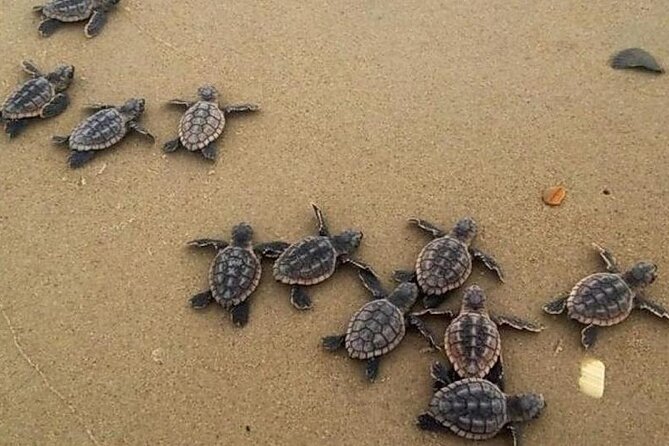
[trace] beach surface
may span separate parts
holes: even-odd
[[[0,445],[380,445],[471,445],[450,434],[425,433],[415,428],[415,417],[426,409],[431,393],[430,364],[440,357],[414,332],[382,362],[378,381],[367,383],[362,363],[321,350],[320,337],[345,331],[350,316],[369,298],[351,269],[344,267],[325,283],[311,288],[314,309],[300,314],[289,303],[289,288],[273,281],[269,261],[252,301],[249,325],[239,330],[219,306],[197,312],[188,307],[189,296],[205,289],[213,252],[186,247],[186,242],[197,237],[229,237],[232,226],[243,220],[254,225],[256,241],[295,240],[316,231],[310,202],[319,203],[333,231],[356,227],[365,233],[357,257],[373,265],[390,289],[393,269],[410,268],[428,237],[406,223],[409,217],[425,218],[447,228],[465,214],[475,217],[481,230],[474,245],[496,256],[508,275],[503,285],[479,264],[467,282],[485,287],[491,312],[517,315],[546,325],[542,334],[502,331],[508,392],[543,392],[548,405],[542,417],[525,426],[524,445],[666,444],[669,409],[669,322],[636,311],[623,324],[601,331],[598,344],[588,353],[580,346],[579,324],[542,314],[541,305],[588,274],[604,269],[591,242],[610,247],[624,267],[644,258],[658,263],[659,277],[646,294],[669,306],[669,204],[667,101],[669,76],[610,69],[607,60],[614,51],[638,45],[669,66],[669,5],[662,1],[595,2],[565,1],[290,1],[222,2],[122,0],[98,38],[85,39],[82,24],[63,27],[49,39],[39,38],[31,3],[0,0],[0,91],[3,97],[25,78],[18,63],[30,58],[46,70],[63,61],[77,66],[70,108],[60,117],[31,124],[20,137],[0,143]],[[134,134],[77,171],[66,166],[67,150],[50,145],[50,136],[66,134],[86,116],[85,103],[121,103],[131,97],[145,97],[148,108],[141,122],[158,138],[154,146]],[[216,84],[225,103],[258,102],[261,112],[229,118],[215,165],[184,151],[164,156],[160,145],[175,136],[181,111],[164,106],[169,98],[192,98],[203,83]],[[579,365],[590,356],[606,363],[604,398],[594,399],[578,392]],[[561,207],[548,207],[540,200],[543,188],[564,185],[569,192]],[[443,306],[458,309],[462,290],[454,292]],[[429,325],[441,334],[447,322],[435,318]],[[511,445],[504,434],[484,444]]]

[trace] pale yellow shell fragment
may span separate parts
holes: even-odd
[[[605,379],[605,365],[599,360],[592,358],[585,358],[581,364],[581,372],[579,380],[579,385],[581,392],[594,398],[600,398],[603,396]]]

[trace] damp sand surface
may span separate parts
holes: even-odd
[[[602,332],[599,344],[587,355],[580,346],[579,327],[563,318],[543,316],[540,306],[601,266],[590,242],[608,246],[625,266],[644,257],[657,262],[661,276],[648,293],[669,306],[668,178],[667,77],[609,69],[606,61],[615,50],[638,45],[669,65],[669,7],[661,1],[630,1],[607,6],[573,1],[446,2],[430,0],[395,2],[323,1],[183,2],[123,0],[98,39],[85,40],[81,25],[66,26],[49,39],[39,39],[29,3],[0,1],[0,85],[3,96],[23,78],[18,62],[29,57],[45,68],[64,60],[77,66],[71,109],[57,119],[36,123],[11,144],[3,137],[0,152],[0,272],[0,443],[9,445],[164,444],[287,445],[470,444],[453,436],[422,433],[413,423],[430,398],[429,366],[439,355],[420,351],[425,344],[415,333],[383,361],[378,382],[365,382],[362,364],[320,350],[319,337],[343,331],[350,316],[368,297],[347,268],[312,290],[314,310],[299,315],[288,303],[288,289],[272,281],[268,266],[252,303],[250,324],[237,330],[219,307],[196,313],[187,306],[188,297],[206,287],[211,252],[188,249],[184,242],[202,236],[228,237],[231,226],[244,219],[255,226],[257,240],[295,240],[315,230],[309,202],[321,204],[333,230],[356,227],[366,234],[358,256],[372,264],[389,284],[392,269],[411,266],[426,237],[405,223],[408,217],[423,217],[447,227],[462,215],[474,215],[482,229],[476,245],[494,254],[507,271],[506,285],[477,266],[469,281],[486,287],[492,312],[516,314],[546,325],[541,335],[503,331],[508,391],[541,391],[549,403],[543,417],[525,427],[525,444],[586,446],[666,443],[669,386],[667,322],[636,312],[624,324]],[[76,172],[65,166],[67,152],[48,143],[51,135],[66,133],[84,117],[83,104],[95,102],[119,103],[133,95],[147,98],[146,127],[159,137],[154,147],[134,135]],[[217,84],[226,102],[258,101],[261,113],[230,118],[215,166],[185,151],[164,157],[159,145],[175,136],[180,112],[162,105],[173,97],[191,98],[204,81]],[[606,363],[606,388],[602,399],[592,399],[578,391],[579,365],[586,355]],[[555,184],[566,187],[569,193],[560,207],[544,206],[540,192]],[[444,306],[456,309],[462,292],[455,292]],[[510,445],[506,436],[487,444]],[[444,321],[435,320],[432,328],[443,331]]]

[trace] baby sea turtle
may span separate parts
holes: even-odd
[[[654,57],[645,50],[638,48],[629,48],[615,53],[610,60],[611,67],[615,69],[641,69],[653,72],[661,75],[665,70],[661,67]]]
[[[219,303],[222,307],[230,312],[234,323],[240,327],[247,323],[249,310],[248,299],[255,290],[260,280],[262,270],[260,261],[262,257],[275,258],[289,246],[285,242],[271,242],[252,245],[253,229],[248,223],[240,223],[232,229],[232,243],[216,239],[199,239],[189,242],[189,246],[202,247],[213,247],[217,253],[211,265],[209,277],[209,290],[197,294],[191,298],[190,303],[193,308],[200,309],[207,307],[213,300]]]
[[[655,281],[657,274],[657,267],[654,263],[644,261],[636,263],[631,269],[625,272],[621,271],[612,253],[599,245],[592,244],[598,251],[606,266],[607,273],[598,273],[590,275],[579,281],[569,293],[561,295],[542,307],[547,314],[561,314],[566,308],[569,317],[587,326],[582,330],[581,335],[582,344],[586,349],[594,345],[597,335],[597,327],[614,325],[625,320],[633,309],[641,309],[646,310],[658,317],[669,319],[669,312],[659,304],[655,303],[643,296],[642,289]]]
[[[542,394],[529,393],[510,395],[504,393],[494,384],[481,378],[468,378],[454,382],[450,381],[448,372],[439,364],[432,366],[432,375],[435,380],[435,387],[438,388],[430,401],[428,411],[417,418],[417,425],[421,430],[438,431],[450,430],[458,436],[473,440],[483,440],[493,438],[504,428],[509,429],[513,437],[514,446],[520,444],[521,430],[520,424],[539,417],[546,404]]]
[[[502,269],[493,257],[477,249],[470,246],[477,233],[477,226],[474,220],[468,216],[459,220],[449,233],[422,219],[409,219],[410,222],[432,235],[434,239],[425,246],[419,254],[416,262],[415,271],[405,271],[399,270],[395,272],[395,277],[399,282],[416,280],[423,295],[423,303],[426,308],[433,308],[442,303],[445,298],[446,293],[461,286],[470,275],[472,268],[472,257],[482,261],[487,268],[497,273],[500,280],[504,279]]]
[[[129,130],[133,130],[142,135],[146,136],[153,143],[154,137],[143,127],[137,122],[145,110],[145,99],[131,98],[121,106],[98,104],[91,105],[87,108],[97,111],[82,122],[67,136],[54,136],[52,141],[56,144],[68,144],[71,152],[68,160],[71,167],[76,168],[80,167],[92,158],[96,152],[108,148],[122,140]]]
[[[42,37],[49,37],[63,23],[75,22],[88,20],[84,30],[86,37],[90,38],[99,34],[106,22],[108,13],[120,0],[50,0],[46,4],[33,7],[34,11],[41,14],[43,19],[39,25],[38,30]]]
[[[417,320],[407,314],[418,298],[418,287],[413,283],[405,282],[400,284],[389,294],[384,290],[375,274],[371,269],[361,269],[359,273],[361,280],[374,299],[364,305],[354,314],[350,320],[346,334],[329,336],[322,338],[322,344],[325,350],[333,352],[345,345],[350,358],[367,361],[366,376],[372,382],[377,376],[381,357],[398,346],[406,334],[406,326]]]
[[[198,89],[199,100],[195,102],[177,99],[170,101],[169,104],[184,106],[188,108],[181,120],[179,126],[178,138],[165,143],[162,149],[166,152],[173,152],[181,147],[193,152],[200,152],[207,160],[214,161],[217,155],[215,141],[223,132],[225,125],[225,116],[232,113],[258,111],[259,107],[254,104],[243,104],[229,105],[221,107],[218,101],[218,92],[212,85],[205,85]]]
[[[275,261],[273,269],[274,278],[278,281],[291,286],[290,302],[299,310],[305,310],[311,308],[312,302],[304,287],[320,283],[329,278],[340,264],[348,263],[358,268],[363,268],[367,266],[349,257],[358,247],[363,236],[362,232],[355,230],[347,230],[337,235],[331,235],[324,220],[322,212],[318,206],[312,204],[318,223],[318,235],[306,237],[288,247]]]
[[[27,60],[22,62],[22,68],[32,77],[16,88],[3,103],[0,112],[0,119],[5,125],[5,131],[11,138],[16,136],[26,126],[29,118],[48,118],[57,116],[65,110],[69,103],[69,99],[65,91],[72,82],[75,71],[73,65],[59,65],[52,73],[42,74],[35,64]]]
[[[478,285],[472,285],[465,290],[459,315],[455,317],[447,328],[444,337],[444,350],[452,366],[452,380],[463,378],[485,378],[497,384],[500,388],[504,389],[503,376],[503,364],[501,344],[501,337],[497,326],[507,325],[518,330],[524,330],[532,332],[540,332],[543,327],[513,316],[489,315],[486,305],[486,297],[484,292]],[[426,314],[453,317],[451,310],[440,310],[429,309],[412,314],[415,318]],[[428,331],[428,340],[436,349],[441,349]]]

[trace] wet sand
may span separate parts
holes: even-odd
[[[18,63],[29,57],[46,69],[63,60],[77,67],[70,109],[60,117],[35,124],[0,150],[0,270],[0,443],[11,445],[225,444],[366,445],[385,444],[468,445],[454,436],[419,432],[413,421],[430,399],[429,366],[439,355],[421,352],[425,342],[414,333],[382,362],[379,381],[371,385],[364,380],[362,364],[320,350],[319,337],[344,330],[350,316],[368,297],[347,268],[312,290],[314,310],[300,315],[288,303],[288,288],[272,281],[269,263],[253,300],[249,326],[237,330],[219,307],[197,313],[187,306],[189,296],[205,288],[211,253],[188,249],[184,242],[202,236],[228,237],[231,226],[244,219],[255,226],[257,240],[293,240],[315,231],[309,202],[320,203],[333,229],[360,228],[366,235],[358,256],[371,263],[389,284],[391,270],[410,266],[427,238],[405,223],[416,215],[447,226],[463,215],[474,215],[482,229],[476,245],[496,255],[509,276],[504,286],[479,267],[468,281],[486,287],[492,312],[513,313],[545,324],[542,335],[503,332],[508,391],[542,391],[549,405],[542,418],[525,427],[525,445],[572,445],[662,444],[666,442],[669,386],[667,322],[641,313],[601,334],[599,345],[586,355],[580,346],[579,327],[563,318],[544,317],[540,305],[601,266],[589,243],[606,244],[625,266],[645,257],[658,263],[661,276],[648,293],[669,306],[668,180],[667,77],[611,70],[606,61],[614,50],[640,45],[669,65],[669,8],[664,2],[636,1],[604,6],[573,1],[446,2],[429,0],[392,5],[381,2],[213,2],[123,1],[98,39],[85,40],[81,25],[68,26],[47,40],[36,36],[37,19],[26,2],[0,1],[0,85],[3,96],[23,79]],[[118,103],[132,96],[145,96],[148,106],[143,122],[159,139],[152,147],[135,135],[76,172],[65,166],[67,152],[49,144],[50,135],[66,133],[85,116],[83,104],[100,101]],[[190,97],[204,81],[216,84],[228,102],[257,101],[263,112],[230,119],[215,166],[185,151],[164,157],[159,145],[174,137],[180,113],[162,104],[173,97]],[[608,368],[604,398],[597,401],[578,392],[579,362],[588,355],[601,359]],[[548,208],[540,200],[542,188],[562,183],[569,193],[561,208]],[[461,293],[456,291],[445,306],[457,308]],[[486,444],[511,444],[505,435]]]

